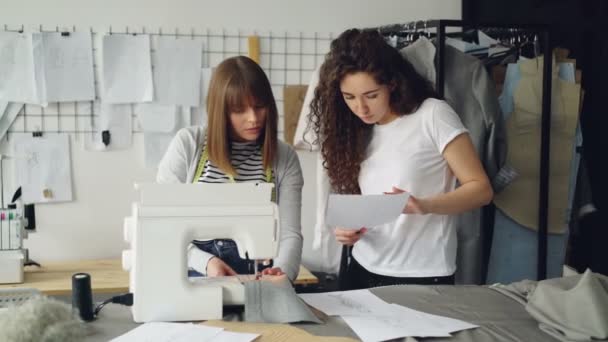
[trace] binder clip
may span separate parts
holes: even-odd
[[[61,36],[64,37],[68,37],[70,36],[70,32],[64,31],[65,32],[61,32]]]
[[[33,133],[32,131],[32,136],[35,137],[42,137],[43,133],[42,131],[34,131]]]
[[[108,146],[110,143],[110,138],[111,136],[109,130],[104,130],[101,135],[103,144],[106,146]]]

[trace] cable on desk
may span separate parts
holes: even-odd
[[[95,318],[96,317],[97,317],[100,311],[106,304],[110,303],[114,303],[123,305],[128,306],[132,306],[133,304],[133,294],[131,293],[125,293],[127,294],[118,295],[110,298],[97,305],[94,311]]]

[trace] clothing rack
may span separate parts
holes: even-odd
[[[508,29],[523,30],[538,33],[543,49],[544,63],[543,61],[541,136],[540,170],[539,191],[537,246],[537,280],[546,279],[547,271],[547,248],[549,181],[549,175],[551,111],[551,95],[552,51],[550,31],[549,27],[545,25],[512,25],[493,23],[472,23],[459,20],[427,20],[425,21],[418,21],[402,24],[396,24],[378,27],[377,30],[382,34],[412,30],[419,32],[432,28],[436,29],[435,36],[437,41],[436,46],[436,91],[442,96],[444,95],[445,71],[445,46],[447,33],[445,28],[452,27],[459,27],[469,29]]]

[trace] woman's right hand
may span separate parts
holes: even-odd
[[[218,257],[212,257],[208,262],[206,270],[207,272],[207,276],[209,277],[230,276],[234,276],[238,274],[229,266],[225,263]]]
[[[334,231],[337,241],[347,246],[351,246],[355,244],[360,239],[363,234],[367,232],[367,228],[361,228],[357,230],[353,229],[346,229],[338,227]]]

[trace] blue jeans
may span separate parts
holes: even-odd
[[[253,274],[254,264],[254,260],[242,259],[239,255],[236,243],[232,240],[228,239],[214,239],[216,240],[200,241],[193,241],[192,243],[198,248],[219,258],[229,266],[238,274]],[[187,276],[204,276],[198,272],[190,269]]]

